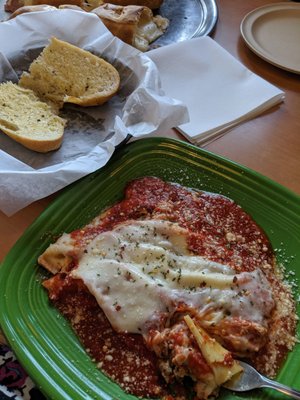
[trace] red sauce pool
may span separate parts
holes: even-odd
[[[191,250],[214,261],[228,264],[238,271],[250,271],[264,264],[273,265],[273,252],[266,236],[249,215],[231,200],[225,197],[205,192],[196,192],[175,184],[170,184],[154,177],[145,177],[129,183],[125,191],[124,199],[110,208],[97,222],[71,233],[78,246],[84,248],[88,242],[101,232],[111,229],[120,222],[129,220],[157,218],[176,222],[190,231],[189,246]],[[63,275],[59,275],[49,280],[50,297],[56,306],[71,323],[78,335],[84,347],[102,370],[122,387],[126,391],[142,397],[159,397],[166,396],[168,392],[165,384],[157,368],[155,355],[146,348],[141,335],[115,333],[93,296],[89,294],[83,285]]]

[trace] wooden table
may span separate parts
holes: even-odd
[[[208,150],[226,157],[253,169],[267,176],[275,181],[300,194],[300,75],[290,73],[273,66],[259,58],[246,47],[240,35],[240,22],[249,11],[271,2],[266,0],[217,0],[219,17],[215,30],[211,36],[222,46],[252,71],[281,89],[287,94],[284,103],[275,107],[258,117],[233,128],[220,138],[203,147]],[[0,212],[0,260],[2,260],[16,241],[30,224],[57,195],[56,194],[32,204],[11,217],[6,216]],[[185,140],[177,131],[171,130],[167,132],[162,132],[162,136],[166,136]],[[272,4],[281,1],[272,0]]]

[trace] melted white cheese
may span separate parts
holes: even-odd
[[[216,323],[224,317],[240,317],[247,320],[263,324],[265,315],[269,313],[273,306],[271,290],[267,281],[260,270],[236,274],[231,267],[210,261],[202,257],[193,255],[188,251],[186,242],[188,231],[175,224],[166,221],[150,220],[148,221],[132,221],[121,224],[113,230],[99,234],[89,245],[79,262],[79,266],[71,272],[73,277],[82,279],[101,307],[115,330],[135,333],[144,332],[149,325],[157,323],[162,313],[169,313],[175,310],[177,304],[183,302],[192,307],[209,323]]]

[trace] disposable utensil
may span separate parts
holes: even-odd
[[[274,389],[291,397],[295,399],[300,399],[300,391],[294,389],[286,386],[268,378],[260,374],[258,371],[248,364],[240,361],[240,363],[244,370],[240,375],[225,383],[223,386],[230,390],[242,392],[247,391],[258,388],[266,387]]]

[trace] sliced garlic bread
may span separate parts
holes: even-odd
[[[90,106],[101,105],[107,101],[118,91],[120,83],[120,77],[118,71],[111,64],[87,51],[63,41],[53,38],[50,43],[31,65],[28,72],[24,72],[20,79],[19,84],[23,87],[32,89],[42,100],[50,100],[62,107],[64,103],[73,103],[82,106]]]
[[[66,120],[62,119],[54,112],[52,107],[48,104],[39,100],[32,90],[23,88],[11,82],[8,82],[0,84],[0,130],[11,138],[29,149],[42,153],[58,149],[62,142]]]

